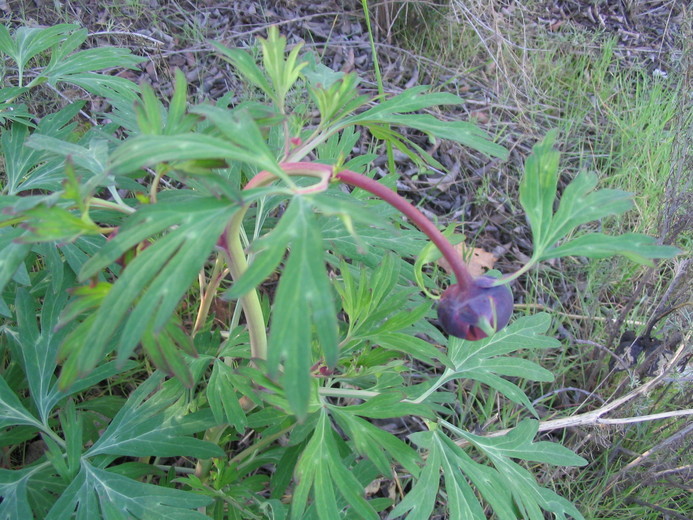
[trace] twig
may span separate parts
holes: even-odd
[[[693,414],[692,409],[667,412],[638,417],[609,419],[601,417],[618,408],[629,401],[647,392],[661,382],[669,371],[678,364],[686,349],[686,342],[683,342],[661,374],[622,397],[593,411],[569,417],[539,422],[539,432],[582,426],[602,424],[619,424],[639,422]],[[490,433],[485,437],[493,437],[505,435],[512,430],[508,428]],[[455,442],[461,447],[470,443],[464,439],[460,439]]]
[[[73,103],[74,101],[67,96],[57,88],[47,83],[48,87],[62,98],[68,102]],[[80,108],[79,113],[86,119],[94,126],[99,126],[98,122],[93,118],[86,112]]]
[[[567,387],[563,388],[556,389],[541,396],[536,399],[532,402],[532,406],[537,404],[544,399],[561,393],[571,391],[580,393],[587,396],[587,398],[594,398],[598,400],[602,403],[606,403],[606,400],[597,394],[580,388],[574,387]]]
[[[516,304],[513,308],[528,309],[534,309],[541,310],[572,319],[581,319],[585,320],[606,322],[609,321],[614,322],[618,321],[617,319],[598,316],[591,316],[576,314],[566,313],[552,309],[552,308],[542,304]],[[629,325],[645,326],[648,323],[634,320],[624,320],[625,323]]]
[[[685,437],[693,431],[693,422],[689,423],[683,428],[673,435],[672,435],[645,452],[637,458],[628,464],[617,473],[610,478],[608,483],[603,492],[604,494],[610,491],[617,482],[622,476],[624,474],[635,467],[645,462],[649,457],[655,453]]]
[[[674,518],[682,520],[689,520],[689,517],[680,514],[670,509],[666,508],[647,502],[641,500],[633,497],[627,497],[626,502],[630,503],[634,503],[643,506],[648,507],[663,514],[663,518]]]
[[[164,42],[161,41],[149,36],[140,33],[136,33],[125,31],[102,31],[98,32],[90,33],[89,36],[106,36],[110,35],[131,36],[136,37],[150,41],[158,46],[165,46]]]

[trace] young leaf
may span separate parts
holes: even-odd
[[[276,374],[280,360],[285,360],[283,381],[287,397],[297,415],[303,416],[307,410],[310,388],[309,368],[312,364],[312,333],[313,327],[328,364],[333,366],[337,358],[337,318],[330,285],[323,259],[322,239],[309,202],[303,197],[294,197],[291,203],[297,213],[294,224],[288,232],[291,239],[291,252],[278,286],[273,310],[268,350],[268,366],[271,373]]]
[[[258,38],[262,49],[264,68],[271,80],[273,88],[272,96],[280,111],[283,112],[285,99],[288,92],[299,76],[302,68],[306,66],[306,62],[298,62],[298,54],[302,45],[300,43],[294,46],[285,59],[286,37],[279,34],[279,29],[275,26],[270,26],[267,39]]]
[[[532,153],[525,162],[525,172],[519,187],[519,199],[529,221],[533,236],[534,244],[543,244],[551,226],[553,213],[553,206],[557,191],[558,173],[560,153],[552,147],[558,134],[555,130],[548,133],[542,141],[533,146]]]

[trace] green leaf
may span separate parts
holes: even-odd
[[[223,57],[233,65],[244,77],[248,81],[261,89],[266,94],[270,97],[273,97],[273,92],[268,80],[251,55],[240,49],[232,49],[225,46],[219,42],[213,41],[209,41],[215,48],[222,53]]]
[[[245,378],[235,373],[233,369],[220,360],[215,360],[212,371],[206,390],[207,399],[215,419],[219,424],[224,423],[230,424],[240,433],[244,431],[247,426],[247,419],[244,411],[240,405],[239,400],[240,394],[257,401],[252,389]]]
[[[100,234],[100,228],[87,217],[81,218],[69,210],[56,206],[51,207],[40,205],[24,212],[25,220],[23,226],[29,231],[20,239],[29,243],[52,242],[58,241],[65,242],[72,242],[80,236],[87,234]]]
[[[12,470],[0,469],[0,497],[2,497],[2,502],[0,502],[0,520],[15,520],[20,519],[29,520],[35,518],[29,505],[29,498],[27,493],[29,480],[35,470],[34,468],[25,468],[18,470]]]
[[[188,417],[181,417],[179,408],[173,405],[179,398],[179,394],[163,390],[147,399],[162,381],[162,373],[155,372],[131,394],[127,401],[94,445],[88,449],[84,456],[91,457],[101,454],[138,457],[151,456],[169,457],[174,456],[190,456],[204,459],[223,455],[223,451],[215,444],[197,439],[185,434],[186,423],[190,421]]]
[[[479,512],[476,495],[480,494],[484,501],[490,506],[497,517],[501,520],[516,520],[516,509],[513,498],[503,477],[498,470],[475,461],[461,448],[439,430],[435,430],[434,435],[434,441],[442,451],[443,469],[445,476],[446,492],[450,493],[447,488],[451,485],[459,501],[464,503],[467,510],[473,512],[473,516],[457,516],[461,519],[471,518],[482,520],[487,518],[483,510]],[[457,506],[451,501],[448,507],[451,517],[454,517]],[[469,494],[470,487],[467,478],[478,491],[473,496]]]
[[[387,122],[390,115],[395,114],[418,111],[435,106],[444,105],[456,105],[464,103],[464,100],[457,96],[449,93],[429,93],[430,87],[424,85],[411,88],[391,98],[376,105],[363,113],[353,116],[344,122],[344,124],[352,124],[361,123],[367,121],[376,121]]]
[[[291,203],[270,233],[252,243],[249,250],[254,254],[253,259],[248,268],[224,295],[224,299],[233,299],[241,297],[268,278],[281,262],[288,246],[295,233],[295,229],[298,225],[299,205]]]
[[[488,155],[506,159],[509,152],[503,147],[488,140],[485,133],[475,125],[467,122],[455,121],[445,122],[427,114],[402,114],[436,106],[464,103],[462,99],[452,94],[446,93],[427,93],[430,87],[424,86],[412,88],[357,115],[347,118],[340,126],[359,124],[367,126],[374,126],[380,129],[382,124],[391,124],[412,127],[427,133],[435,137],[452,140],[478,150]]]
[[[65,395],[58,390],[54,375],[55,371],[58,346],[68,330],[55,331],[60,311],[65,307],[68,294],[66,289],[72,285],[72,277],[66,275],[63,286],[54,291],[49,288],[43,300],[40,315],[40,330],[36,320],[37,303],[27,290],[21,289],[17,291],[15,304],[19,334],[17,338],[20,348],[22,365],[27,378],[30,395],[42,421],[47,422],[54,407]]]
[[[24,230],[16,228],[0,228],[0,296],[12,278],[27,272],[23,262],[31,249],[31,244],[16,241],[26,233]],[[29,282],[28,278],[20,281],[25,285]]]
[[[182,353],[186,351],[196,357],[196,353],[192,347],[192,341],[182,329],[177,319],[173,317],[160,332],[154,332],[151,327],[146,329],[141,339],[143,351],[150,357],[156,367],[170,376],[175,378],[188,388],[192,388],[195,382],[187,360]]]
[[[424,340],[406,333],[394,332],[392,333],[379,333],[367,336],[367,339],[379,346],[386,349],[405,353],[413,358],[431,365],[435,365],[437,361],[441,361],[447,366],[451,366],[451,362],[447,358],[444,352],[440,351],[432,344]]]
[[[90,278],[119,258],[125,251],[154,234],[173,226],[177,226],[138,254],[127,266],[106,296],[80,346],[70,354],[81,371],[86,371],[94,367],[113,346],[112,336],[119,330],[116,347],[121,361],[128,357],[148,328],[157,333],[168,323],[180,300],[196,278],[197,274],[207,260],[217,241],[238,206],[227,200],[208,197],[196,197],[184,202],[161,203],[142,209],[125,221],[118,235],[108,243],[85,264],[80,274],[81,281]]]
[[[345,73],[341,71],[335,71],[319,62],[315,54],[309,51],[303,55],[303,59],[306,64],[301,72],[307,80],[310,87],[315,87],[324,89],[328,89],[333,85],[345,77]],[[354,73],[349,75],[355,76]]]
[[[634,233],[628,233],[616,236],[611,236],[598,233],[589,233],[564,243],[559,246],[549,249],[541,255],[541,259],[547,259],[568,256],[583,256],[591,258],[604,258],[616,255],[621,255],[636,263],[649,266],[653,265],[651,259],[664,258],[671,258],[681,253],[681,250],[673,246],[659,245],[656,239],[646,235]]]
[[[29,425],[41,429],[42,427],[41,423],[26,409],[17,396],[8,385],[4,378],[0,377],[0,428],[5,428],[10,426],[25,425]]]
[[[30,128],[35,128],[36,126],[32,120],[34,116],[28,110],[27,106],[23,104],[0,102],[0,124],[4,126],[7,121],[19,123],[21,125]],[[4,91],[11,89],[0,89],[0,98],[7,94]],[[23,89],[15,89],[18,90],[25,90]]]
[[[11,36],[6,26],[0,24],[0,51],[9,56],[16,62],[18,70],[19,80],[19,87],[23,86],[23,72],[25,67],[31,59],[40,53],[58,44],[67,37],[67,35],[78,29],[78,25],[66,24],[59,24],[48,28],[38,28],[20,27]]]
[[[586,460],[561,445],[544,441],[536,443],[532,441],[538,430],[538,421],[526,419],[505,435],[496,437],[484,437],[475,435],[445,423],[446,428],[468,441],[488,457],[496,468],[506,487],[510,492],[523,518],[531,520],[543,520],[545,516],[542,510],[553,513],[558,519],[565,520],[567,514],[579,520],[584,518],[572,503],[548,489],[540,487],[531,472],[509,459],[514,458],[523,460],[567,466],[581,466],[587,464]]]
[[[123,77],[104,74],[96,74],[89,72],[70,74],[64,81],[82,88],[91,93],[109,100],[113,106],[120,109],[125,108],[129,109],[135,101],[140,88],[137,84]],[[113,111],[108,116],[114,116]]]
[[[330,407],[331,414],[342,429],[346,431],[348,435],[352,440],[358,453],[369,458],[381,474],[388,476],[391,472],[391,466],[393,461],[405,468],[408,472],[415,476],[419,474],[418,462],[420,458],[416,451],[395,436],[381,429],[369,422],[355,415],[355,411],[348,408]],[[391,417],[399,417],[399,414],[392,414]]]
[[[533,147],[533,153],[527,158],[524,175],[520,185],[520,201],[527,215],[532,230],[534,246],[533,262],[572,255],[599,258],[622,255],[639,264],[652,265],[651,258],[671,258],[681,252],[677,248],[657,245],[653,239],[644,235],[631,233],[618,236],[609,236],[598,233],[586,233],[558,246],[554,245],[582,224],[608,216],[621,214],[633,207],[632,195],[621,190],[605,189],[593,191],[597,183],[596,174],[584,172],[579,174],[564,190],[557,211],[553,214],[553,206],[557,191],[560,153],[553,148],[556,132],[551,130],[544,140]]]
[[[450,140],[462,144],[492,157],[496,157],[504,160],[508,159],[509,152],[506,148],[489,140],[487,134],[480,128],[474,124],[464,121],[442,121],[428,114],[394,114],[387,117],[387,123],[414,128],[437,138]],[[368,126],[367,121],[361,124]]]
[[[103,176],[106,170],[108,157],[108,147],[106,141],[102,139],[94,139],[89,142],[87,147],[65,141],[65,140],[45,135],[35,133],[27,139],[25,146],[43,151],[47,151],[65,158],[69,157],[77,165],[85,169],[95,175]]]
[[[339,453],[337,442],[326,409],[321,409],[318,413],[319,417],[315,430],[299,459],[295,473],[298,483],[293,495],[290,518],[294,520],[303,519],[309,495],[312,490],[315,503],[323,519],[342,519],[335,495],[335,490],[339,491],[341,495],[351,507],[353,512],[359,518],[377,520],[379,517],[363,496],[363,487],[349,469],[345,466]]]
[[[532,153],[525,162],[525,172],[520,184],[519,193],[519,199],[529,221],[533,236],[534,244],[544,244],[552,223],[554,201],[557,193],[558,172],[560,153],[552,147],[557,136],[557,131],[549,131],[544,139],[533,147]]]
[[[550,314],[540,313],[533,316],[522,317],[504,329],[493,335],[478,341],[468,341],[450,337],[448,348],[448,356],[453,366],[446,369],[434,385],[425,395],[430,395],[434,389],[451,380],[463,377],[476,380],[488,385],[503,394],[514,402],[521,404],[535,414],[534,408],[527,397],[518,386],[499,376],[521,377],[537,381],[553,381],[553,373],[530,361],[511,357],[499,357],[523,349],[551,348],[561,345],[556,339],[542,335],[549,328],[551,321]]]
[[[127,140],[114,151],[112,155],[111,172],[116,175],[125,175],[146,167],[165,162],[185,161],[199,159],[227,159],[231,161],[240,161],[260,168],[275,172],[278,168],[276,160],[269,161],[267,156],[260,153],[255,153],[250,144],[242,147],[220,138],[198,133],[185,133],[177,135],[141,135]]]
[[[60,182],[64,177],[64,167],[62,158],[56,158],[50,159],[45,152],[25,146],[25,142],[29,135],[29,130],[26,126],[19,124],[13,124],[10,130],[2,132],[0,136],[0,146],[5,162],[5,170],[7,182],[2,191],[10,195],[14,195],[22,191],[33,189],[42,189],[59,190]],[[34,133],[48,136],[62,140],[68,140],[76,125],[72,120],[85,103],[79,102],[68,105],[58,112],[45,116],[39,123]]]
[[[313,327],[328,364],[332,366],[336,363],[338,351],[337,324],[336,309],[333,301],[331,285],[324,265],[322,239],[309,201],[299,196],[292,200],[289,208],[297,212],[294,223],[289,231],[291,247],[291,252],[279,282],[273,308],[268,349],[268,367],[271,374],[276,374],[280,361],[285,360],[283,382],[289,402],[299,418],[306,413],[310,394],[310,382],[309,369],[312,363],[311,343]]]
[[[419,477],[404,498],[388,515],[389,520],[406,514],[407,520],[430,520],[438,493],[440,482],[441,452],[436,445],[430,442],[431,432],[422,432],[416,436],[414,442],[430,449],[429,450],[425,465],[421,471]]]
[[[620,190],[604,189],[593,191],[597,183],[597,177],[594,173],[582,172],[567,186],[563,192],[558,209],[553,217],[549,234],[545,240],[544,246],[549,247],[579,225],[611,215],[621,214],[633,207],[632,194]]]
[[[99,47],[80,51],[63,58],[52,60],[42,73],[53,84],[61,81],[70,82],[70,75],[116,67],[123,68],[131,68],[147,59],[133,54],[129,49],[113,47]],[[108,82],[108,76],[104,76],[103,80]]]
[[[211,498],[175,489],[139,482],[107,470],[97,468],[83,459],[81,471],[59,498],[46,516],[44,520],[69,520],[75,517],[75,509],[78,518],[93,518],[100,510],[103,518],[112,519],[121,519],[132,518],[142,520],[201,520],[209,518],[195,509],[209,505]]]
[[[403,395],[398,392],[393,392],[389,393],[383,393],[369,399],[363,403],[340,408],[343,412],[375,419],[393,418],[410,415],[414,415],[433,420],[435,416],[428,406],[403,401]]]
[[[192,112],[203,116],[220,130],[224,137],[236,146],[241,154],[245,154],[246,159],[238,159],[268,171],[285,180],[289,178],[278,165],[276,157],[270,149],[257,124],[248,110],[241,108],[230,111],[211,105],[199,105],[192,110]]]

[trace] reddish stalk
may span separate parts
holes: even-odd
[[[336,179],[342,182],[365,190],[384,200],[397,209],[410,219],[423,233],[427,235],[438,248],[450,265],[457,280],[457,284],[462,288],[470,287],[473,280],[458,252],[450,242],[424,214],[405,199],[393,191],[379,183],[365,176],[349,170],[342,170],[333,175]]]
[[[438,248],[450,265],[461,289],[471,287],[473,280],[459,254],[450,242],[425,215],[400,195],[379,183],[365,176],[349,170],[342,170],[335,172],[332,166],[324,164],[308,162],[280,163],[283,171],[290,175],[301,175],[319,177],[322,181],[313,186],[300,190],[306,193],[323,188],[328,180],[334,180],[363,189],[387,202],[409,218]],[[252,178],[243,189],[249,189],[265,185],[277,177],[268,171],[262,171]]]

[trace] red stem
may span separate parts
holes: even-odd
[[[386,201],[405,215],[424,233],[425,233],[438,248],[450,265],[457,280],[458,285],[463,289],[472,284],[472,278],[458,252],[450,242],[424,214],[400,195],[383,185],[365,176],[349,170],[341,170],[335,174],[334,178],[344,183],[361,188]]]
[[[380,198],[394,207],[406,216],[425,234],[429,237],[449,263],[457,280],[457,284],[463,289],[471,285],[473,280],[458,252],[450,242],[425,215],[400,195],[379,183],[365,176],[349,170],[341,170],[335,173],[333,167],[325,164],[308,162],[281,163],[280,166],[287,175],[303,175],[317,177],[326,182],[332,179],[363,189]],[[264,185],[275,179],[275,175],[267,171],[261,171],[248,182],[244,189],[250,189]]]

